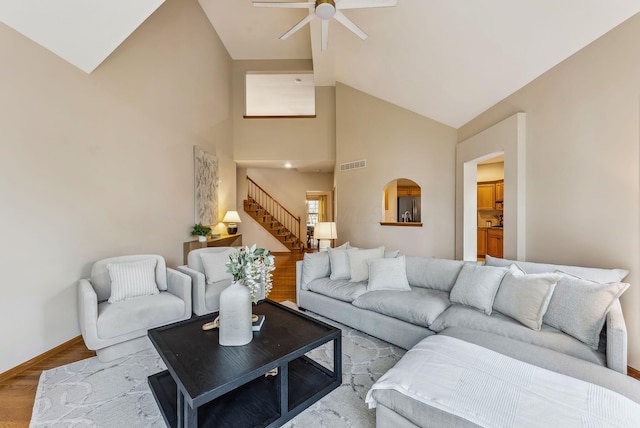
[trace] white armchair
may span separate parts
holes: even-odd
[[[147,333],[149,329],[190,318],[192,309],[191,292],[191,280],[188,276],[166,266],[164,258],[158,255],[131,255],[100,260],[93,265],[90,279],[80,279],[78,286],[79,326],[87,348],[95,350],[100,361],[106,362],[151,346]],[[122,300],[110,302],[112,295],[112,277],[114,264],[121,271],[126,268],[131,271],[146,262],[147,270],[153,269],[153,272],[147,272],[147,279],[153,284],[154,279],[158,290],[152,289],[153,293],[126,298]],[[133,280],[127,279],[134,284],[135,294],[141,293]],[[139,279],[139,272],[133,270],[133,278]]]
[[[224,264],[228,259],[229,252],[237,250],[232,247],[209,247],[200,249],[193,250],[188,253],[186,266],[180,266],[176,269],[190,276],[192,281],[192,292],[193,312],[197,315],[203,315],[219,311],[220,293],[233,282],[230,275],[225,275],[226,269]],[[209,279],[207,276],[201,254],[218,255],[209,262]],[[212,271],[217,271],[217,275],[212,275]],[[218,279],[224,276],[228,278]]]

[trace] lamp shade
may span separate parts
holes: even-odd
[[[227,211],[222,221],[222,222],[229,223],[240,223],[241,219],[237,211]]]
[[[335,222],[317,222],[314,228],[314,239],[321,240],[328,240],[337,239],[337,235],[336,224]]]

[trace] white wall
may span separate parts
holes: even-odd
[[[461,128],[457,140],[463,141],[516,112],[526,112],[526,252],[528,260],[578,265],[629,269],[630,273],[626,280],[632,284],[621,299],[628,330],[629,348],[629,365],[640,369],[640,149],[640,57],[637,53],[640,36],[640,15],[636,15],[587,47]]]
[[[248,176],[292,213],[301,219],[303,239],[306,243],[306,191],[322,191],[331,192],[333,185],[333,173],[301,173],[292,169],[258,168],[238,169],[238,174],[238,207],[242,220],[240,231],[243,235],[243,245],[250,245],[255,243],[260,247],[266,248],[273,252],[288,252],[289,250],[247,214],[243,210],[243,201],[247,196],[246,176]]]
[[[367,247],[384,245],[391,249],[401,249],[405,254],[454,258],[455,204],[455,152],[456,130],[368,95],[342,84],[336,84],[336,164],[363,159],[367,160],[367,168],[336,173],[338,244],[349,240],[355,246]],[[385,186],[391,181],[398,178],[409,178],[421,187],[421,212],[423,227],[381,226],[382,212],[382,197]]]
[[[231,60],[196,0],[168,0],[90,76],[0,23],[0,182],[0,267],[3,275],[0,285],[0,372],[4,372],[78,335],[76,281],[88,276],[93,261],[116,255],[154,253],[165,256],[169,265],[175,266],[182,263],[182,243],[187,239],[194,220],[193,195],[193,145],[218,153],[222,175],[226,177],[220,192],[220,211],[235,200],[235,166],[232,161],[232,127],[230,110]]]

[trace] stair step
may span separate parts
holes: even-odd
[[[244,210],[257,222],[291,251],[304,251],[305,247],[305,243],[281,223],[274,218],[269,212],[254,200],[250,197],[243,201]]]

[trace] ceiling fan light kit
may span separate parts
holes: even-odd
[[[344,26],[363,40],[365,40],[368,36],[364,31],[340,11],[340,9],[372,8],[383,7],[392,7],[397,4],[397,0],[317,0],[313,2],[253,2],[253,6],[260,7],[293,8],[308,8],[310,13],[279,38],[284,40],[296,32],[307,24],[316,17],[322,19],[321,32],[321,47],[324,52],[328,47],[328,22],[332,18]]]
[[[335,4],[333,0],[317,0],[315,4],[315,15],[324,20],[332,18],[335,14],[336,10]]]

